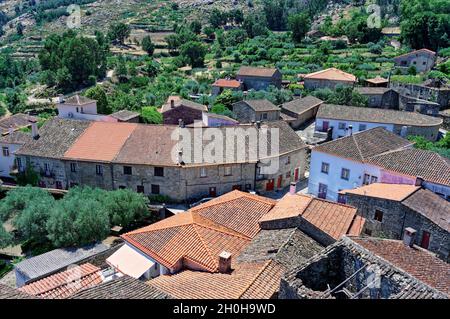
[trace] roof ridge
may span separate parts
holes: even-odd
[[[197,227],[204,227],[194,223],[193,226],[193,228],[197,236],[204,247],[207,254],[213,262],[216,267],[216,269],[218,268],[218,264],[214,259],[212,255],[212,253],[208,246],[199,233],[197,229]],[[197,261],[197,263],[202,264],[202,263]],[[183,258],[186,258],[184,255]],[[191,259],[193,258],[189,258],[187,259]],[[209,268],[211,267],[206,267]]]
[[[112,163],[112,162],[116,161],[117,158],[121,152],[127,142],[133,134],[138,127],[138,125],[134,125],[133,128],[128,135],[116,153],[113,158],[110,162]]]
[[[95,121],[92,121],[83,131],[82,133],[78,135],[78,136],[67,149],[62,156],[61,159],[63,159],[67,156],[66,155],[72,148],[81,138],[81,137],[87,133],[88,129],[94,125]],[[65,118],[64,120],[66,120]]]
[[[252,239],[251,238],[232,229],[228,227],[218,223],[206,217],[202,216],[198,213],[194,212],[191,212],[196,215],[195,216],[199,218],[201,220],[197,220],[197,221],[193,219],[193,225],[195,225],[210,229],[218,232],[232,236],[237,237],[248,240]],[[202,223],[203,222],[201,221],[205,219],[208,220],[210,224]],[[217,224],[217,227],[213,227],[216,226]]]
[[[363,155],[361,150],[357,141],[354,137],[354,134],[351,135],[353,141],[355,144],[357,150],[361,159],[363,160],[361,161],[365,161],[365,159]]]

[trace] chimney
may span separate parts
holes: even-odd
[[[183,153],[180,149],[180,151],[178,151],[178,164],[182,165],[184,164],[183,159]]]
[[[219,256],[219,269],[218,269],[220,273],[229,273],[231,270],[231,257],[232,257],[231,253],[224,251],[221,252]]]
[[[291,181],[290,186],[289,192],[291,195],[295,195],[296,193],[296,183],[292,182]]]
[[[8,133],[9,135],[13,134],[14,130],[14,128],[11,124],[8,129]]]
[[[178,122],[179,122],[179,126],[180,128],[184,128],[184,123],[182,119],[179,119]]]
[[[423,177],[419,176],[416,177],[415,186],[422,186],[422,185],[424,181]]]
[[[406,227],[404,231],[403,242],[406,246],[413,247],[415,239],[416,234],[416,230],[410,227],[407,228]]]
[[[352,132],[353,134],[352,129],[352,125],[349,125],[348,128],[348,136],[352,136]]]
[[[174,108],[175,107],[175,103],[174,99],[171,99],[170,102],[171,108]]]
[[[31,119],[30,118],[29,123],[31,123],[31,127],[32,133],[31,131],[33,139],[38,139],[39,137],[39,135],[37,121],[36,119]]]

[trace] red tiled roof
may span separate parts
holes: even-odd
[[[233,79],[217,79],[212,85],[212,86],[225,87],[234,88],[238,88],[241,86],[241,82],[238,81]]]
[[[353,75],[340,70],[335,68],[328,68],[330,69],[323,70],[308,74],[304,76],[304,79],[319,79],[335,81],[356,82],[356,77]]]
[[[436,289],[440,290],[448,295],[450,294],[450,265],[436,257],[435,255],[426,250],[416,246],[412,247],[405,245],[402,241],[385,239],[371,238],[360,238],[352,237],[351,239],[358,244],[368,250],[421,281]]]
[[[401,201],[415,192],[420,188],[419,186],[403,184],[394,184],[376,183],[372,183],[372,184],[359,187],[354,189],[346,190],[341,191],[340,193],[345,194],[351,194],[360,195],[385,199],[397,201]]]
[[[364,219],[356,219],[356,213],[357,209],[355,207],[313,197],[308,195],[298,194],[292,195],[288,193],[283,197],[271,211],[260,219],[261,223],[292,218],[299,216],[333,238],[338,239],[344,235],[357,232],[361,232]],[[354,223],[359,223],[359,226]]]
[[[163,275],[149,281],[148,284],[176,298],[186,299],[269,299],[277,293],[279,289],[280,279],[284,270],[281,265],[273,261],[267,261],[256,263],[239,263],[236,267],[230,274],[214,273],[186,270],[173,275]]]
[[[129,123],[93,122],[75,142],[65,153],[63,158],[79,160],[100,161],[112,161],[119,152],[126,141],[138,125],[137,124]]]
[[[54,299],[61,299],[66,298],[82,290],[102,283],[101,269],[89,263],[87,263],[74,267],[62,272],[60,272],[24,286],[19,289],[20,291],[43,298]]]
[[[249,242],[252,237],[259,231],[258,219],[274,206],[275,202],[269,199],[236,190],[204,204],[196,207],[187,212],[181,213],[146,227],[128,233],[121,236],[128,242],[170,269],[179,269],[181,262],[188,260],[187,264],[192,263],[202,269],[213,272],[217,271],[218,265],[218,255],[225,250],[236,256]]]

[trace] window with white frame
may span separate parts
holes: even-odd
[[[7,147],[2,147],[3,156],[5,157],[9,157],[10,155],[9,148]]]
[[[200,170],[200,177],[207,177],[207,176],[206,168],[205,167],[201,167]]]
[[[341,179],[345,180],[349,180],[350,174],[350,170],[346,168],[342,168],[341,173]]]
[[[321,172],[325,174],[328,174],[329,172],[329,163],[322,162],[321,167]]]

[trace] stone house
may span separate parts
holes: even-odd
[[[292,119],[287,120],[288,124],[294,129],[298,129],[300,127],[304,124],[315,118],[320,105],[324,102],[323,101],[313,96],[308,96],[301,98],[292,100],[281,105],[281,112]]]
[[[404,238],[404,242],[395,240],[375,238],[355,237],[344,237],[307,261],[297,263],[297,265],[286,271],[281,279],[279,297],[281,299],[448,299],[450,291],[449,272],[449,264],[442,261],[428,251],[414,245],[413,239],[408,233]]]
[[[285,187],[291,182],[303,179],[306,168],[306,146],[289,126],[282,121],[272,122],[268,126],[243,125],[228,127],[211,128],[214,134],[223,134],[224,140],[223,157],[207,158],[196,161],[197,147],[208,149],[209,139],[203,134],[209,134],[207,130],[203,131],[201,127],[183,127],[168,125],[148,125],[132,123],[113,123],[52,119],[41,128],[38,140],[34,139],[22,146],[16,154],[20,171],[29,165],[40,174],[40,187],[67,189],[77,185],[84,185],[103,188],[108,190],[126,188],[149,195],[166,195],[177,201],[193,200],[203,197],[214,197],[235,189],[266,192]],[[261,143],[276,143],[275,138],[279,138],[280,147],[274,150],[270,144],[265,146],[268,150],[267,156],[258,152],[258,143],[254,146],[250,137],[244,137],[250,130],[256,132],[255,139]],[[197,134],[201,133],[199,142],[193,138],[187,145],[183,144],[185,136]],[[267,164],[277,165],[271,170],[267,170]],[[228,147],[231,147],[232,157],[228,158]],[[242,142],[235,139],[237,133],[242,137]],[[244,149],[243,158],[238,150]],[[272,137],[272,128],[276,133]]]
[[[415,185],[419,180],[423,187],[441,196],[446,199],[450,199],[450,163],[437,153],[414,148],[411,142],[381,127],[376,127],[325,143],[313,148],[311,154],[308,192],[318,197],[330,199],[335,201],[339,200],[339,192],[344,189],[353,189],[365,185],[377,182],[392,184],[404,184]]]
[[[245,100],[237,102],[233,104],[233,112],[240,123],[250,123],[259,121],[263,122],[272,121],[276,121],[280,119],[280,108],[269,101],[264,99],[265,100]]]
[[[323,70],[308,74],[304,76],[304,87],[309,90],[313,90],[325,88],[335,89],[337,85],[344,86],[353,86],[357,81],[355,76],[335,68],[328,68],[330,69]]]
[[[390,83],[390,87],[399,93],[403,97],[404,101],[400,100],[400,108],[410,111],[418,111],[424,113],[422,110],[417,110],[413,107],[409,107],[408,103],[414,104],[414,102],[419,105],[422,100],[422,103],[427,102],[430,104],[435,105],[436,113],[441,109],[445,109],[450,107],[450,87],[446,86],[446,85],[438,87],[432,86],[427,86],[423,84],[409,84],[391,81]]]
[[[267,90],[271,85],[277,88],[281,88],[282,82],[282,75],[280,71],[276,68],[265,68],[257,67],[241,66],[237,73],[236,78],[239,82],[243,83],[243,89],[247,91],[250,90]]]
[[[389,83],[389,80],[385,78],[378,76],[374,77],[376,78],[366,79],[365,81],[367,85],[367,87],[387,87]]]
[[[394,90],[388,88],[380,87],[356,87],[355,91],[364,96],[368,98],[368,106],[374,108],[379,108],[399,110],[399,94]]]
[[[431,141],[436,141],[438,137],[440,128],[443,122],[442,118],[433,117],[413,112],[408,112],[375,108],[355,107],[342,105],[322,104],[316,116],[316,131],[326,132],[332,127],[332,138],[335,139],[348,135],[354,132],[362,131],[376,127],[383,127],[387,130],[403,137],[410,135],[419,135]]]
[[[208,107],[204,105],[190,101],[182,99],[178,100],[168,98],[170,99],[168,103],[162,106],[160,110],[162,114],[163,118],[163,123],[166,124],[178,125],[180,120],[186,125],[191,124],[198,120],[202,121],[202,112],[208,112]]]
[[[406,70],[411,67],[415,67],[417,71],[421,73],[424,72],[430,71],[433,67],[435,63],[436,59],[436,52],[426,49],[417,50],[395,57],[394,60],[395,66],[400,69]]]
[[[450,227],[447,221],[450,217],[450,203],[441,197],[419,186],[376,183],[351,190],[345,190],[340,193],[344,195],[346,203],[358,208],[358,214],[366,218],[365,231],[370,236],[402,239],[405,229],[409,227],[416,229],[416,241],[419,246],[435,253],[447,263],[450,259]]]
[[[11,130],[16,131],[22,128],[26,128],[31,126],[31,122],[29,121],[37,120],[37,118],[33,116],[26,114],[20,113],[16,113],[18,114],[13,114],[7,117],[2,118],[0,121],[0,130],[2,135],[4,135],[10,132]]]

